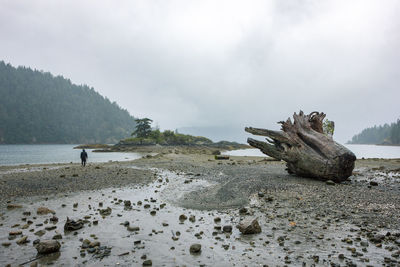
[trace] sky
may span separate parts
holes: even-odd
[[[335,121],[335,139],[343,143],[366,127],[393,122],[400,118],[400,1],[394,0],[321,0],[207,1],[128,0],[116,1],[91,0],[87,1],[63,0],[0,0],[0,59],[15,66],[22,65],[64,76],[77,84],[86,84],[127,110],[135,117],[150,117],[162,129],[193,129],[217,139],[228,139],[244,142],[247,135],[242,128],[249,126],[279,130],[278,121],[285,120],[300,109],[307,113],[318,111],[326,113],[328,119]]]

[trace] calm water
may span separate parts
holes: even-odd
[[[400,158],[400,146],[387,146],[365,145],[344,145],[349,149],[355,154],[357,158]],[[244,149],[240,150],[236,150],[227,152],[224,154],[235,156],[266,156],[260,150],[256,149]]]
[[[65,144],[67,145],[0,145],[0,165],[36,164],[47,163],[68,163],[72,162],[76,163],[80,162],[80,154],[81,150],[77,149],[73,149],[74,145]],[[131,160],[139,158],[144,155],[136,153],[122,153],[118,152],[108,153],[92,153],[92,149],[86,149],[88,156],[88,163],[93,162],[97,162],[120,161]]]

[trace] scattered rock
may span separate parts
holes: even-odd
[[[70,220],[67,216],[67,220],[64,226],[64,230],[67,231],[74,231],[83,228],[83,221],[81,220],[76,221],[72,220]]]
[[[22,237],[15,242],[19,245],[25,244],[29,242],[27,238],[28,238],[28,236],[24,236]]]
[[[190,249],[190,253],[196,254],[201,252],[201,244],[195,243],[197,244],[193,244],[191,245],[189,251]]]
[[[227,233],[231,233],[232,231],[232,226],[230,225],[225,225],[225,227],[224,225],[222,229],[223,231],[223,232]]]
[[[187,220],[187,216],[185,214],[181,214],[179,217],[180,222],[181,221],[183,221]]]
[[[61,245],[58,241],[54,240],[42,240],[44,241],[40,241],[35,247],[38,253],[41,254],[47,254],[55,252],[58,252],[60,249]]]
[[[105,208],[107,209],[100,209],[99,211],[100,215],[105,216],[107,216],[111,214],[112,210],[110,207]]]
[[[152,261],[149,259],[148,259],[144,261],[142,265],[145,266],[152,266]]]
[[[22,233],[22,231],[20,230],[16,230],[18,231],[13,231],[9,232],[9,236],[14,236],[23,234]]]
[[[327,180],[325,183],[328,185],[335,185],[336,183],[335,182],[331,180]]]
[[[37,214],[40,215],[46,215],[50,213],[55,214],[56,212],[46,207],[39,207],[37,210]]]
[[[7,207],[8,210],[20,208],[22,208],[22,205],[18,204],[8,204]]]
[[[258,219],[254,219],[250,218],[244,220],[238,225],[239,231],[243,234],[254,234],[259,233],[261,232],[261,228],[257,220]]]
[[[378,183],[375,181],[370,181],[369,185],[370,184],[372,186],[378,186]]]

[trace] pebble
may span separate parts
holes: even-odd
[[[201,244],[195,243],[197,244],[192,244],[190,247],[189,251],[191,252],[189,253],[195,253],[193,254],[200,253],[201,251]]]
[[[261,228],[257,220],[258,219],[254,219],[250,218],[244,220],[238,225],[239,231],[243,234],[254,234],[259,233],[261,232]]]
[[[44,241],[40,241],[35,247],[38,253],[41,254],[47,254],[60,251],[61,245],[58,241],[54,240],[42,240]]]

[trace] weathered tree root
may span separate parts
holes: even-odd
[[[323,119],[327,116],[323,113],[313,112],[306,116],[301,110],[298,114],[294,113],[293,117],[294,123],[289,117],[285,122],[281,121],[281,131],[274,131],[265,129],[246,127],[245,131],[255,135],[266,136],[267,142],[262,142],[248,137],[248,144],[259,149],[265,154],[274,158],[286,161],[288,172],[304,177],[310,177],[325,180],[332,180],[336,182],[340,182],[345,180],[352,175],[356,158],[352,152],[343,146],[335,142],[331,136],[324,134],[323,129]]]

